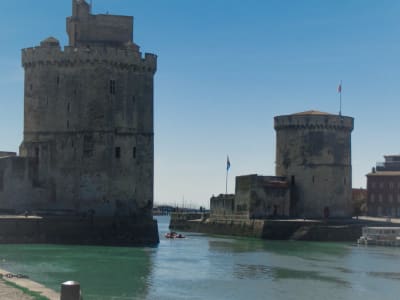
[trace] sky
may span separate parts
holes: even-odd
[[[273,116],[311,110],[339,113],[338,83],[342,80],[342,114],[356,118],[352,138],[353,188],[366,187],[366,175],[378,161],[383,161],[383,154],[400,154],[400,116],[400,0],[302,0],[93,0],[93,13],[105,13],[135,16],[134,39],[143,51],[158,54],[158,69],[155,79],[155,204],[183,205],[190,207],[209,206],[209,197],[225,192],[227,154],[231,163],[228,179],[228,192],[233,193],[235,176],[248,174],[275,175],[275,133],[273,126]],[[20,59],[20,49],[37,45],[46,37],[53,36],[59,39],[63,45],[67,44],[65,18],[71,14],[71,0],[20,0],[0,2],[0,151],[17,151],[22,139],[23,115],[23,72]]]

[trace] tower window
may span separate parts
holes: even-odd
[[[133,158],[136,159],[137,149],[135,146],[133,149]]]
[[[111,95],[115,95],[116,89],[116,84],[115,80],[110,80],[110,84],[109,88],[110,92]]]
[[[121,148],[120,147],[116,147],[115,150],[115,158],[119,159],[121,156]]]

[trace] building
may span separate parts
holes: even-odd
[[[222,194],[216,197],[211,197],[211,213],[214,218],[228,218],[251,219],[258,219],[276,217],[288,217],[290,205],[290,188],[285,178],[272,176],[261,176],[254,174],[255,175],[236,176],[235,195],[226,195]]]
[[[351,145],[351,134],[354,124],[354,119],[350,117],[325,113],[317,111],[309,111],[290,115],[275,117],[275,128],[277,136],[276,145],[276,175],[286,177],[292,186],[291,214],[311,218],[318,218],[328,215],[332,217],[350,217],[352,213],[351,200],[352,194]]]
[[[377,163],[376,168],[373,168],[371,173],[367,174],[367,192],[368,190],[367,203],[368,215],[371,216],[384,217],[382,216],[400,217],[400,155],[390,155],[384,156],[385,162],[381,163]]]
[[[153,54],[142,54],[133,39],[133,17],[104,14],[93,15],[89,4],[83,0],[72,0],[73,15],[67,19],[67,29],[69,44],[62,49],[58,40],[52,36],[44,40],[37,47],[22,49],[22,64],[25,70],[24,101],[24,137],[20,147],[19,156],[10,155],[0,158],[0,209],[17,213],[27,211],[75,215],[89,214],[100,217],[127,218],[135,222],[152,222],[154,153],[153,148],[153,79],[157,66],[157,56]]]
[[[210,204],[212,217],[216,218],[231,215],[235,218],[256,218],[260,219],[274,217],[324,218],[328,217],[345,218],[352,216],[352,206],[351,133],[353,129],[354,119],[346,116],[336,115],[315,111],[309,111],[300,113],[275,117],[276,143],[276,176],[261,176],[253,175],[236,177],[235,195],[222,195],[211,198]]]

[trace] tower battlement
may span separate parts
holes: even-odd
[[[59,45],[44,46],[42,42],[41,46],[22,49],[22,64],[24,68],[27,68],[38,65],[54,65],[68,67],[78,66],[86,64],[94,65],[99,63],[103,64],[107,64],[124,69],[132,69],[133,71],[155,73],[157,69],[157,55],[149,53],[142,54],[134,45],[123,48],[109,47],[82,47],[78,48],[67,46],[62,50]]]
[[[276,130],[285,129],[295,129],[328,130],[339,130],[352,131],[354,127],[354,119],[351,117],[315,112],[306,112],[302,113],[289,115],[278,116],[274,118],[274,127]]]

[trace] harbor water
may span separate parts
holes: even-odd
[[[388,247],[360,247],[353,243],[328,243],[277,241],[267,241],[254,239],[213,236],[186,233],[186,239],[165,240],[164,235],[168,230],[169,217],[158,217],[160,236],[160,243],[158,247],[150,248],[130,248],[42,245],[0,245],[0,267],[13,272],[27,275],[32,279],[58,291],[61,281],[74,280],[81,282],[84,300],[161,299],[360,299],[366,300],[373,299],[400,299],[400,248]]]

